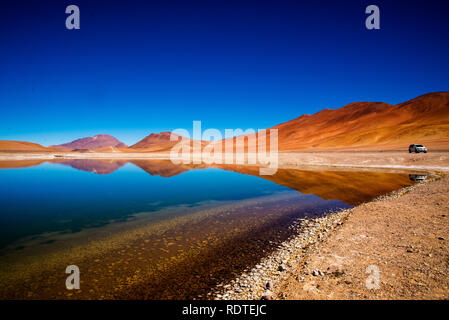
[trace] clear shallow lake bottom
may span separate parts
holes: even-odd
[[[257,167],[233,166],[177,166],[166,160],[113,161],[109,160],[61,160],[47,162],[19,161],[0,165],[0,299],[187,299],[205,296],[210,289],[219,283],[228,281],[255,264],[293,234],[290,226],[297,218],[312,218],[333,211],[350,207],[414,183],[408,174],[376,172],[313,171],[280,169],[274,176],[259,176]],[[65,267],[74,264],[81,270],[81,290],[69,291],[65,289]]]

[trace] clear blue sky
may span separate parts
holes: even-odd
[[[323,108],[337,108],[354,101],[379,101],[398,103],[428,92],[449,90],[449,1],[349,1],[265,1],[261,0],[153,1],[40,1],[7,0],[0,3],[0,139],[23,140],[50,145],[100,133],[112,134],[127,144],[133,144],[150,133],[181,128],[191,128],[193,120],[201,120],[206,128],[267,128],[307,113],[314,113]],[[365,27],[365,7],[370,4],[379,5],[381,13],[381,30],[368,31]],[[71,4],[79,5],[81,13],[81,30],[65,29],[65,7]]]

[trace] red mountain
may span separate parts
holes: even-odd
[[[380,102],[354,102],[338,109],[325,109],[313,115],[303,115],[297,118],[273,127],[278,130],[279,151],[326,150],[406,150],[409,144],[416,143],[423,144],[434,149],[449,149],[449,92],[433,92],[396,105]],[[176,142],[170,141],[170,132],[164,132],[159,134],[152,134],[130,147],[136,151],[143,152],[168,152]],[[201,141],[203,147],[209,143],[205,141]],[[224,140],[216,143],[223,143],[222,150],[224,150]],[[269,146],[269,135],[267,135],[267,145]],[[191,143],[188,139],[185,143]]]
[[[325,109],[313,115],[303,115],[295,119],[278,125],[272,128],[278,129],[279,145],[279,151],[324,150],[403,150],[410,144],[416,143],[423,144],[433,149],[449,149],[449,92],[436,92],[426,94],[405,102],[395,105],[379,102],[358,102],[352,103],[338,109]],[[169,152],[174,145],[181,141],[180,136],[177,141],[170,141],[171,132],[164,132],[157,134],[151,134],[129,148],[120,141],[109,135],[97,135],[57,146],[49,146],[54,150],[62,151],[81,150],[94,150],[98,152]],[[0,151],[8,152],[27,151],[53,151],[41,146],[24,142],[6,141],[0,141]],[[210,142],[201,141],[202,148]],[[184,139],[185,143],[191,144],[191,139]]]
[[[271,129],[278,129],[278,146],[280,151],[300,151],[304,150],[317,151],[333,150],[337,151],[372,150],[376,151],[383,150],[406,150],[409,145],[415,143],[424,144],[434,150],[438,149],[445,150],[449,149],[449,92],[435,92],[426,94],[402,103],[395,105],[379,102],[357,102],[351,103],[338,109],[324,109],[312,115],[305,114],[297,118],[275,126]],[[269,139],[267,134],[267,146]]]
[[[279,130],[279,149],[287,151],[313,149],[319,150],[340,149],[386,149],[405,148],[412,143],[423,143],[436,147],[447,147],[449,143],[449,92],[436,92],[423,95],[409,101],[395,105],[378,102],[360,102],[352,103],[338,109],[325,109],[313,115],[304,115],[292,120],[274,127]]]
[[[176,144],[181,141],[181,136],[174,134],[174,136],[179,137],[177,141],[170,141],[171,132],[162,132],[160,133],[153,133],[143,139],[130,147],[130,148],[140,152],[159,152],[168,151]],[[185,141],[191,141],[189,139]]]
[[[96,149],[100,148],[107,147],[128,148],[125,144],[110,135],[100,134],[92,137],[88,137],[75,140],[71,142],[59,145],[54,146],[50,146],[50,148],[58,149],[68,149],[72,150],[79,149]]]

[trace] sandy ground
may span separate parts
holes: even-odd
[[[365,204],[351,210],[345,221],[326,237],[322,242],[305,254],[302,260],[292,266],[290,275],[275,289],[275,297],[279,299],[449,299],[449,177],[446,176],[437,181],[421,184],[404,194]]]
[[[304,165],[319,165],[339,167],[353,167],[376,168],[391,168],[406,169],[406,168],[427,170],[444,171],[449,171],[449,152],[434,152],[414,154],[410,154],[407,152],[391,151],[393,152],[314,152],[292,153],[281,153],[279,157],[281,166],[286,168]]]
[[[316,299],[449,299],[449,243],[449,176],[434,176],[434,180],[426,181],[397,191],[349,210],[344,210],[316,219],[300,219],[291,226],[297,230],[297,235],[282,244],[277,251],[264,258],[251,270],[241,275],[229,283],[221,285],[215,291],[214,299],[287,299],[291,300]]]

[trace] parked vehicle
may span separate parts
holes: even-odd
[[[418,153],[422,152],[427,153],[427,148],[420,144],[411,144],[409,147],[409,153],[416,152],[414,153]]]

